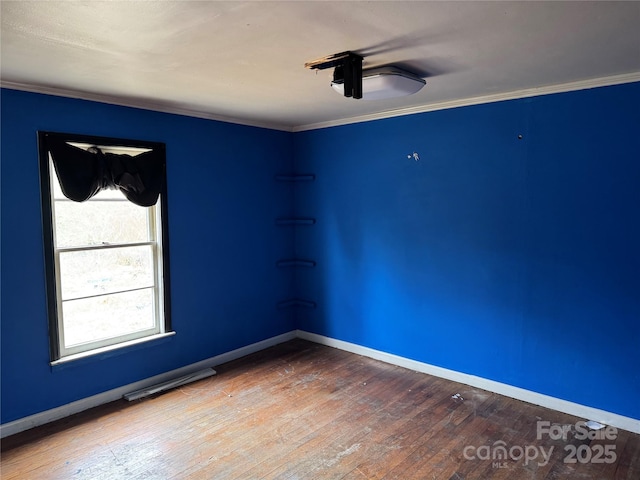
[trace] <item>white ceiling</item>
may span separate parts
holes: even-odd
[[[302,1],[298,2],[138,1],[2,1],[1,6],[1,78],[4,86],[94,99],[292,130],[397,110],[410,111],[448,102],[612,76],[610,83],[640,79],[640,2],[552,2]],[[332,70],[313,71],[303,68],[305,62],[348,49],[365,55],[365,68],[389,64],[403,66],[426,78],[427,84],[418,94],[398,99],[367,101],[342,98],[329,87]]]

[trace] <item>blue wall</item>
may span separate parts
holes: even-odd
[[[316,173],[315,183],[296,187],[295,204],[298,214],[317,217],[316,226],[298,230],[297,255],[318,261],[316,269],[297,273],[298,295],[318,301],[317,310],[300,310],[298,328],[421,361],[640,419],[640,168],[640,83],[440,111],[299,133],[294,144],[297,171]],[[420,161],[407,157],[417,151]]]
[[[2,255],[1,332],[2,423],[65,404],[298,328],[640,419],[640,225],[640,83],[584,91],[454,109],[293,134],[89,102],[7,90],[1,90]],[[49,365],[36,133],[39,129],[165,142],[167,146],[173,326],[178,335],[164,341],[52,370]],[[292,229],[274,226],[274,218],[291,213],[318,218],[315,226]],[[294,255],[318,261],[316,269],[277,270],[274,261]],[[276,302],[294,296],[316,300],[317,310],[276,310]],[[318,180],[293,186],[273,181],[275,173],[315,173]]]
[[[2,423],[13,420],[189,364],[294,329],[293,312],[275,309],[276,302],[291,296],[293,273],[275,269],[275,260],[293,255],[293,238],[290,232],[273,226],[275,217],[291,213],[293,189],[273,181],[277,173],[290,173],[292,166],[292,136],[288,133],[77,100],[6,90],[1,90],[1,215],[2,248],[1,335]],[[41,215],[36,131],[45,130],[166,142],[167,152],[172,319],[176,335],[170,339],[52,370],[49,364]]]

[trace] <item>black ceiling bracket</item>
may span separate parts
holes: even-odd
[[[362,71],[363,57],[352,52],[349,51],[335,54],[310,62],[305,63],[305,68],[320,70],[330,68],[334,68],[334,80],[343,79],[344,83],[344,96],[358,99],[362,99]]]

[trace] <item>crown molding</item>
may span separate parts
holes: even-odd
[[[231,117],[178,106],[152,102],[141,99],[132,99],[111,95],[86,92],[48,86],[43,86],[0,80],[0,87],[10,89],[29,92],[97,102],[158,112],[192,117],[229,123],[247,126],[291,132],[293,127],[273,122],[263,122],[242,118]]]
[[[357,123],[428,112],[509,100],[588,89],[636,82],[640,81],[640,72],[631,73],[586,80],[518,90],[502,93],[479,96],[456,100],[446,101],[412,107],[384,111],[378,113],[362,115],[324,122],[297,126],[293,128],[293,132],[299,132]]]
[[[273,122],[263,122],[242,118],[230,117],[177,106],[151,102],[140,99],[128,99],[116,96],[85,92],[53,87],[41,86],[0,80],[0,87],[10,89],[91,101],[161,112],[261,128],[291,132],[299,132],[313,130],[415,114],[502,101],[602,87],[636,82],[640,81],[640,71],[631,73],[611,76],[500,93],[434,103],[344,118],[323,122],[294,126],[290,126]]]

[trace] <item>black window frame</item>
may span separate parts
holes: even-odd
[[[55,265],[54,227],[52,221],[51,184],[51,175],[57,175],[50,168],[49,150],[47,144],[48,137],[70,142],[117,147],[143,148],[155,150],[162,153],[162,171],[164,179],[159,198],[161,211],[160,220],[161,224],[162,248],[161,257],[162,261],[163,313],[164,333],[172,332],[170,281],[168,201],[166,166],[166,143],[158,142],[81,134],[53,132],[47,131],[37,131],[40,181],[45,269],[45,278],[49,340],[50,359],[52,363],[62,359],[60,349],[60,337],[58,329],[58,316],[57,285]],[[87,350],[82,356],[91,355],[93,350]],[[106,348],[111,349],[119,348],[119,343]]]

